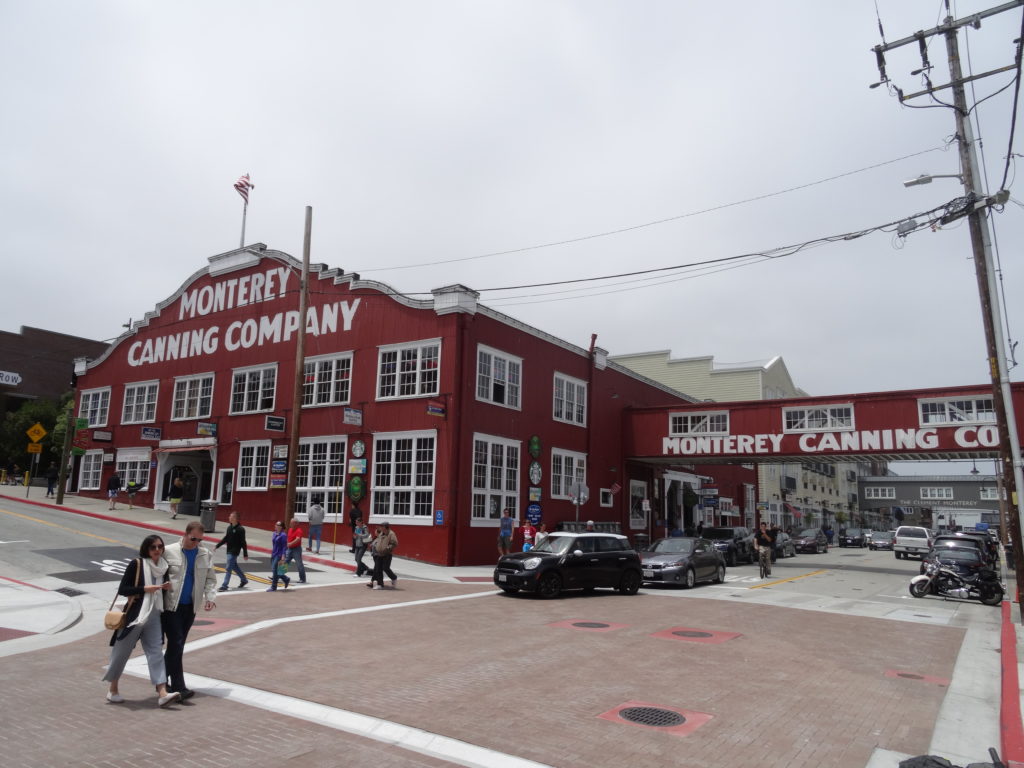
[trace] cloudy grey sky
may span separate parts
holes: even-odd
[[[301,256],[304,206],[313,205],[313,258],[416,293],[457,281],[478,289],[594,276],[729,257],[879,225],[941,205],[960,194],[955,179],[905,190],[901,182],[920,173],[956,173],[953,114],[947,109],[908,109],[879,87],[872,48],[880,39],[873,0],[702,3],[622,0],[199,2],[0,0],[0,251],[6,271],[0,289],[3,330],[29,325],[95,338],[110,338],[176,290],[209,256],[238,246],[242,204],[231,184],[246,171],[254,181],[246,239]],[[667,348],[676,357],[711,355],[724,364],[783,356],[797,384],[814,395],[986,382],[985,352],[967,228],[962,223],[913,235],[898,248],[889,232],[814,248],[793,256],[697,277],[666,276],[655,284],[614,281],[567,294],[535,289],[483,294],[485,303],[584,347],[592,332],[612,354]],[[1011,63],[1022,14],[1015,9],[960,35],[965,68],[978,72]],[[995,217],[1012,336],[1022,333],[1022,207],[1013,202]],[[983,103],[978,111],[990,189],[1001,180],[1012,110],[1012,88]],[[941,0],[877,0],[888,41],[934,25],[944,13]],[[918,88],[916,46],[890,54],[889,75],[909,92]],[[914,155],[907,159],[751,203],[728,205]],[[566,245],[520,250],[666,219],[672,221]],[[936,83],[948,81],[940,39],[930,47]],[[978,99],[1011,81],[1006,73],[977,83]],[[958,1],[958,18],[997,3]]]

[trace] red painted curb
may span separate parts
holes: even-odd
[[[1016,632],[1011,617],[1012,607],[1010,601],[1003,601],[1002,606],[1001,651],[1001,703],[1000,712],[1001,758],[1003,762],[1011,765],[1024,763],[1024,727],[1021,715]]]
[[[23,503],[62,511],[107,521],[129,525],[176,536],[180,535],[179,531],[172,529],[143,523],[102,514],[44,502],[18,498],[0,494],[0,498],[4,498]],[[355,571],[355,566],[324,559],[314,556],[303,555],[303,560],[351,571]],[[270,554],[271,550],[260,546],[249,546],[248,549],[258,552]],[[220,537],[204,536],[204,541],[218,542]]]

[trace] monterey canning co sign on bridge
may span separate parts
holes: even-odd
[[[781,459],[850,460],[851,456],[884,459],[945,459],[995,456],[998,451],[998,436],[990,387],[980,386],[730,403],[699,403],[681,408],[640,408],[630,411],[630,428],[627,432],[627,455],[639,459],[665,462],[777,461]],[[1024,413],[1024,384],[1012,385],[1017,415]]]

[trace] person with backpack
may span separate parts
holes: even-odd
[[[374,567],[371,579],[367,586],[374,589],[383,589],[383,577],[385,572],[390,579],[392,587],[396,587],[397,577],[391,569],[392,555],[398,544],[397,535],[391,530],[388,522],[382,522],[371,545],[371,553],[373,557]]]

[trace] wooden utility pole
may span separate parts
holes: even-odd
[[[288,469],[285,506],[283,523],[287,529],[289,519],[295,515],[298,448],[301,431],[301,415],[304,379],[305,342],[308,307],[308,278],[310,259],[312,208],[307,206],[305,212],[305,221],[302,270],[300,283],[299,324],[295,353],[294,388],[290,425],[289,450],[287,460]]]

